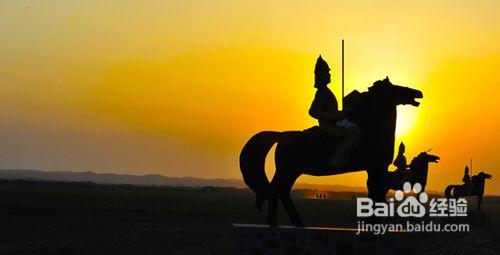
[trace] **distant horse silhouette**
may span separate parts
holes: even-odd
[[[377,201],[384,201],[388,190],[385,183],[387,170],[393,159],[397,111],[396,106],[401,104],[420,105],[415,99],[424,97],[421,91],[392,84],[387,78],[376,82],[370,87],[368,92],[361,93],[354,91],[345,98],[345,109],[352,121],[356,123],[363,132],[363,138],[359,145],[353,151],[349,162],[345,167],[333,169],[328,166],[328,162],[334,147],[339,140],[323,134],[316,127],[303,131],[287,131],[283,132],[271,131],[264,131],[255,135],[245,144],[240,155],[240,168],[245,182],[256,194],[256,208],[261,211],[263,203],[269,199],[267,221],[270,226],[277,226],[277,220],[276,215],[278,199],[282,202],[293,225],[304,226],[290,196],[290,191],[297,178],[303,174],[318,176],[334,175],[343,173],[366,170],[368,174],[367,186],[369,197]],[[277,142],[275,154],[276,172],[270,184],[265,173],[265,162],[266,156],[271,148]]]
[[[405,182],[409,182],[413,184],[417,182],[422,185],[422,192],[425,191],[425,187],[427,182],[428,170],[429,162],[437,163],[440,158],[439,156],[431,155],[426,152],[422,152],[412,160],[409,166],[410,171],[396,172],[388,172],[387,182],[388,188],[394,190],[403,190],[403,185]]]
[[[473,176],[472,175],[470,187],[467,188],[463,185],[449,185],[445,190],[445,196],[450,199],[451,197],[456,198],[468,196],[477,196],[477,210],[481,212],[481,205],[484,192],[485,179],[491,179],[492,175],[482,172],[478,174]],[[452,194],[453,191],[453,196]]]

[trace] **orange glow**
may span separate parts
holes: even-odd
[[[313,70],[316,57],[321,53],[332,67],[332,90],[340,96],[340,39],[346,39],[346,94],[353,89],[364,91],[376,80],[389,76],[393,83],[422,90],[424,94],[421,107],[399,106],[398,112],[397,143],[405,141],[408,161],[419,152],[432,148],[442,159],[438,165],[431,165],[428,188],[441,192],[447,184],[460,182],[465,164],[473,157],[476,168],[494,175],[487,185],[487,193],[500,194],[500,185],[495,185],[500,169],[499,150],[500,109],[498,102],[500,91],[500,30],[499,1],[462,2],[450,1],[410,3],[387,1],[324,1],[312,4],[302,2],[206,1],[134,1],[125,0],[87,3],[68,1],[24,4],[13,0],[0,5],[0,29],[5,36],[0,41],[0,116],[5,124],[0,130],[8,139],[0,145],[0,168],[20,168],[88,170],[137,174],[158,173],[170,176],[195,176],[209,178],[241,178],[237,163],[239,151],[249,137],[260,130],[300,130],[316,124],[306,113],[313,97]],[[302,176],[299,181],[316,183],[364,186],[367,174],[361,172],[321,178]]]

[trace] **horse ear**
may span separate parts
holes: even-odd
[[[384,80],[387,84],[392,85],[391,81],[389,79],[387,75],[386,78]]]

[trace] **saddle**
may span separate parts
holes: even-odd
[[[302,131],[306,134],[317,134],[321,132],[322,134],[322,131],[320,130],[318,125],[314,125],[316,126],[313,126],[307,129],[306,129]]]
[[[303,130],[303,134],[304,144],[310,151],[314,151],[314,153],[318,156],[326,158],[330,158],[333,151],[337,145],[338,145],[342,138],[340,136],[336,136],[325,132],[320,129],[319,126],[314,126],[307,129]]]
[[[301,137],[304,150],[308,152],[307,155],[300,155],[309,159],[308,160],[320,162],[327,165],[329,161],[335,148],[341,141],[342,137],[333,135],[325,132],[320,129],[319,126],[313,126],[309,128],[302,131],[302,135]],[[358,162],[355,164],[362,164],[366,163],[366,155],[369,155],[368,151],[369,147],[367,146],[366,141],[361,141],[350,153],[350,164],[353,162]]]
[[[339,141],[340,137],[335,136],[331,134],[329,134],[323,131],[316,125],[304,130],[303,131],[304,134],[309,142],[318,142],[318,141],[322,143],[334,143]]]
[[[468,185],[464,184],[461,185],[463,191],[464,190],[466,193],[467,194],[473,193],[472,192],[474,188],[474,183],[471,181]]]

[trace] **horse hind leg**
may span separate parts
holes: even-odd
[[[276,227],[277,225],[277,209],[279,196],[278,194],[278,190],[276,182],[276,174],[275,176],[271,182],[270,185],[269,195],[268,200],[268,208],[267,221],[268,225],[272,227]]]
[[[300,217],[289,194],[285,194],[280,197],[280,198],[289,216],[291,223],[297,227],[305,227],[305,226]]]
[[[297,227],[303,227],[305,226],[302,221],[296,209],[292,199],[291,200],[290,192],[297,178],[298,177],[291,176],[287,176],[286,179],[284,178],[282,187],[279,197],[285,208],[289,217],[291,223],[295,225]]]
[[[270,226],[277,226],[277,216],[278,200],[281,200],[290,219],[291,223],[299,227],[305,226],[304,225],[297,212],[293,202],[290,196],[290,192],[293,185],[297,178],[296,176],[288,175],[283,175],[281,171],[277,171],[271,182],[271,190],[268,205],[268,212],[267,221]]]
[[[482,195],[477,195],[477,210],[480,211],[481,211],[481,206],[483,195],[481,194]]]

